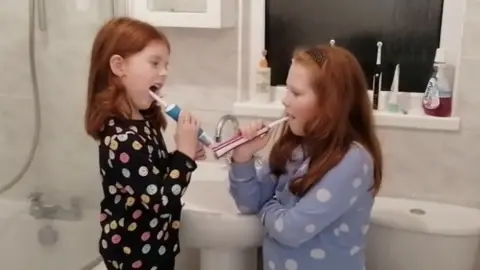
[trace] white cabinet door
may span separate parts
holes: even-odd
[[[127,14],[132,17],[142,20],[159,27],[174,27],[197,28],[225,28],[234,26],[236,19],[236,9],[235,0],[127,0]]]

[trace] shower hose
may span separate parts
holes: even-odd
[[[20,171],[8,182],[4,185],[0,187],[0,195],[11,189],[14,186],[21,180],[28,170],[31,165],[38,147],[40,134],[41,124],[41,119],[40,100],[38,86],[38,81],[36,69],[35,54],[35,46],[34,48],[35,34],[35,0],[30,0],[29,5],[29,40],[28,38],[29,46],[28,48],[29,52],[29,56],[30,72],[33,90],[34,114],[34,129],[31,146],[26,160],[20,169]]]

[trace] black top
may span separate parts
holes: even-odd
[[[101,203],[101,219],[102,232],[100,240],[100,252],[108,267],[119,268],[121,264],[123,269],[154,269],[172,261],[180,251],[178,236],[182,204],[180,199],[189,184],[191,174],[196,168],[196,162],[180,152],[168,153],[161,133],[154,130],[148,120],[128,120],[116,118],[110,118],[105,125],[101,134],[101,141],[99,147],[100,168],[103,179],[104,198]]]

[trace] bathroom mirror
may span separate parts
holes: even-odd
[[[147,4],[150,11],[172,12],[185,13],[207,13],[207,0],[148,0]]]
[[[331,39],[335,39],[335,45],[345,47],[355,55],[364,69],[370,89],[376,60],[377,42],[382,41],[382,57],[383,79],[382,90],[390,90],[396,63],[401,65],[400,84],[401,91],[410,92],[423,92],[431,75],[436,50],[440,43],[443,7],[443,0],[394,0],[390,1],[376,0],[366,0],[362,1],[350,0],[322,1],[300,0],[266,0],[266,48],[269,52],[267,56],[272,69],[272,85],[284,85],[290,63],[293,50],[300,46],[310,46],[321,43],[329,44]]]

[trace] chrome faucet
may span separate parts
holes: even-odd
[[[215,133],[215,137],[214,139],[216,143],[218,143],[222,141],[222,137],[223,129],[225,125],[228,121],[232,122],[233,126],[234,133],[238,132],[239,128],[240,125],[237,117],[233,115],[229,114],[226,114],[221,117],[218,121],[216,127]],[[263,161],[261,157],[255,154],[254,156],[255,162],[258,165],[263,165]],[[227,161],[230,162],[230,158],[227,158]]]
[[[56,204],[45,204],[42,198],[44,193],[38,192],[34,192],[29,195],[30,203],[30,215],[37,219],[54,219],[70,221],[77,221],[82,219],[82,213],[81,209],[80,200],[78,197],[72,197],[70,200],[71,207],[68,209]]]
[[[216,143],[217,143],[221,142],[221,138],[223,131],[223,129],[225,125],[228,121],[232,122],[233,126],[233,129],[235,133],[239,130],[239,122],[237,117],[233,115],[229,114],[225,114],[227,115],[223,115],[218,121],[216,127],[215,133],[215,137],[214,139]]]

